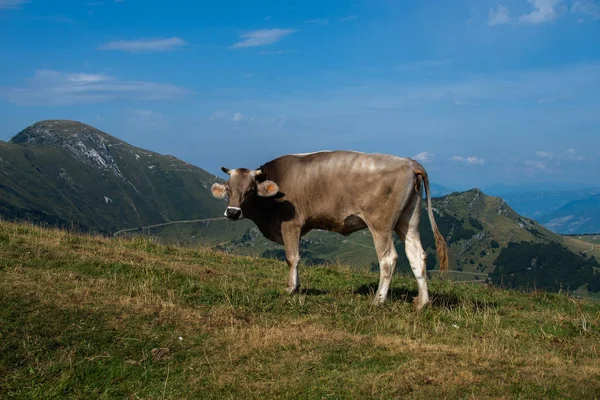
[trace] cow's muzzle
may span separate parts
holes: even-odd
[[[241,209],[237,207],[227,207],[227,208],[224,214],[228,219],[233,220],[237,220],[243,218],[243,214]]]

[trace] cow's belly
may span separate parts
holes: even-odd
[[[318,218],[313,218],[308,221],[306,225],[307,230],[318,229],[339,233],[346,236],[352,233],[366,228],[367,226],[365,222],[357,215],[351,215],[345,218],[341,218],[337,219],[324,217]]]

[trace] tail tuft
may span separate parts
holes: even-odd
[[[422,169],[414,169],[417,176],[423,180],[425,188],[428,214],[433,232],[436,246],[437,253],[441,271],[447,271],[449,266],[448,251],[448,246],[443,236],[441,235],[434,217],[431,201],[430,188],[428,177],[426,172]]]

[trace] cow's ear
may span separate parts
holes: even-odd
[[[212,185],[211,190],[212,193],[214,197],[219,198],[224,198],[226,195],[226,186],[218,183],[216,183]]]
[[[271,197],[277,194],[279,190],[278,186],[275,182],[267,180],[257,185],[258,189],[258,195],[262,197]]]

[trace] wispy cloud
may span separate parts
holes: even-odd
[[[535,24],[550,22],[556,19],[558,15],[555,9],[563,0],[527,0],[534,8],[534,10],[527,14],[523,15],[519,18],[521,22]]]
[[[535,154],[538,157],[544,159],[552,159],[552,154],[544,151],[536,151]]]
[[[329,24],[329,19],[325,18],[318,18],[316,19],[312,19],[304,21],[304,23],[310,24],[327,25]]]
[[[488,14],[488,23],[487,21],[488,26],[494,26],[503,24],[507,24],[511,22],[511,17],[510,17],[508,8],[500,4],[499,3],[496,9],[490,7]]]
[[[525,163],[525,168],[531,170],[531,169],[539,171],[546,171],[548,170],[548,166],[546,162],[541,161],[537,160],[527,160]]]
[[[543,98],[538,99],[537,103],[541,105],[555,102],[563,100],[567,97],[564,96],[559,96],[555,97],[551,97]]]
[[[51,70],[37,70],[33,77],[29,79],[24,87],[10,88],[1,92],[10,102],[22,105],[41,105],[50,106],[87,103],[97,103],[121,100],[169,100],[181,98],[191,93],[187,89],[169,84],[144,81],[134,81],[120,80],[114,77],[103,74],[77,73],[67,73]]]
[[[296,30],[290,29],[283,29],[276,28],[272,29],[265,29],[252,31],[244,33],[240,36],[242,40],[232,45],[231,48],[244,48],[270,45],[279,41],[286,36],[287,36],[297,31]]]
[[[584,14],[589,16],[593,19],[600,19],[600,7],[596,1],[592,0],[576,0],[573,4],[571,10],[574,13],[579,13]]]
[[[566,150],[555,154],[544,151],[536,151],[535,153],[536,159],[530,160],[526,160],[524,165],[525,169],[531,171],[529,172],[535,171],[549,173],[554,173],[564,166],[565,163],[569,163],[586,161],[586,158],[577,152],[573,147]]]
[[[412,157],[414,160],[425,163],[428,162],[432,161],[434,155],[435,154],[425,151],[417,154]]]
[[[220,110],[212,113],[208,120],[216,124],[234,127],[238,127],[241,123],[253,125],[259,125],[263,126],[267,125],[272,126],[281,126],[286,122],[286,118],[282,116],[272,115],[246,115],[240,112],[233,112]]]
[[[359,17],[356,15],[347,15],[349,16],[342,17],[341,16],[340,21],[348,21],[357,19]]]
[[[133,53],[152,52],[170,51],[187,45],[187,42],[179,38],[173,37],[171,38],[165,38],[147,39],[133,40],[111,41],[99,46],[98,50],[114,50],[125,51]]]
[[[470,156],[472,157],[452,156],[451,161],[459,162],[466,165],[483,165],[485,161],[483,158],[481,158]]]
[[[21,5],[29,2],[29,0],[0,0],[0,9],[10,9],[19,8]]]
[[[584,161],[585,157],[579,154],[576,149],[570,148],[563,153],[559,154],[559,158],[564,160],[571,161]]]

